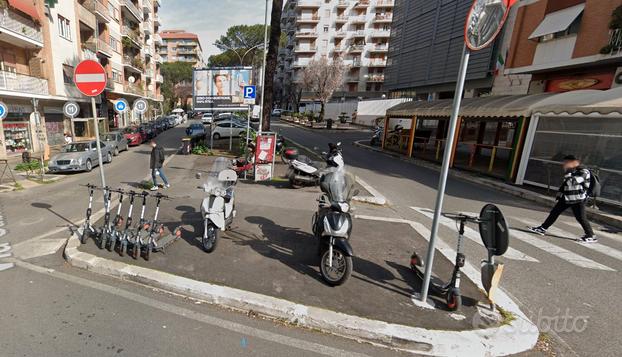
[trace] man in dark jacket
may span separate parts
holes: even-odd
[[[582,227],[585,234],[577,241],[585,243],[596,243],[597,239],[587,218],[586,213],[586,202],[588,197],[587,193],[590,186],[591,175],[589,170],[581,166],[579,161],[574,155],[569,155],[563,158],[563,166],[565,173],[562,185],[561,185],[557,194],[557,202],[544,223],[540,226],[529,228],[533,232],[542,235],[546,234],[547,229],[554,224],[558,217],[567,209],[571,208],[576,219]]]
[[[158,174],[164,183],[164,187],[169,188],[170,185],[167,179],[162,170],[163,165],[165,158],[165,154],[164,149],[155,142],[155,140],[151,140],[152,151],[150,157],[150,168],[152,172],[153,186],[151,189],[153,191],[158,190],[157,177]]]

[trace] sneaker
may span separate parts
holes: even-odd
[[[158,186],[157,185],[150,188],[152,189],[149,190],[153,191],[157,191],[158,190]]]
[[[577,239],[577,242],[582,243],[597,243],[598,241],[597,237],[595,236],[589,236],[585,235],[582,237]]]
[[[169,188],[172,186],[170,184],[166,184],[165,187],[165,188]]]
[[[528,229],[532,232],[537,234],[540,235],[544,236],[546,233],[546,229],[540,226],[535,226],[537,227],[528,227]]]

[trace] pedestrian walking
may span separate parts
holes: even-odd
[[[582,166],[580,160],[571,154],[563,158],[563,168],[565,173],[563,178],[563,182],[557,194],[557,202],[542,225],[534,227],[530,227],[530,230],[536,234],[545,235],[548,228],[552,226],[561,214],[569,208],[571,209],[576,219],[580,224],[584,231],[584,235],[576,241],[587,243],[596,243],[597,239],[589,222],[586,215],[586,204],[592,178],[591,171]]]
[[[164,150],[161,146],[157,144],[155,140],[151,140],[150,143],[152,147],[150,158],[150,167],[152,175],[153,184],[152,191],[158,190],[157,176],[159,175],[162,180],[164,184],[164,187],[168,188],[171,186],[168,181],[163,171],[163,165],[165,158],[165,154]]]

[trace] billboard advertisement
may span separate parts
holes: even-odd
[[[195,110],[227,111],[238,110],[248,110],[248,105],[244,104],[244,87],[252,84],[252,67],[230,67],[225,68],[213,68],[195,69],[193,72],[193,101]]]

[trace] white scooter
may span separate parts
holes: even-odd
[[[289,163],[289,168],[287,174],[291,187],[295,188],[303,186],[315,186],[319,184],[321,176],[327,170],[323,170],[319,167],[319,163],[314,162],[306,156],[300,155],[301,156],[292,157]],[[327,169],[338,167],[343,167],[343,156],[341,150],[341,144],[340,142],[336,144],[329,144],[329,153],[322,153],[327,164]]]
[[[229,161],[224,158],[218,158],[209,173],[207,181],[204,185],[203,189],[209,195],[203,199],[201,206],[201,211],[204,222],[204,230],[202,238],[202,245],[204,250],[208,253],[213,252],[217,245],[219,235],[219,231],[225,231],[229,229],[236,214],[235,207],[234,188],[238,175],[234,170],[229,169]]]

